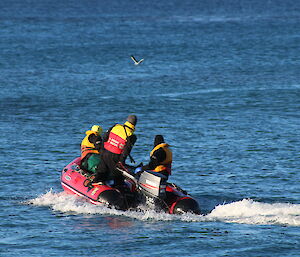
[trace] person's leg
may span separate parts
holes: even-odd
[[[124,183],[124,178],[121,172],[117,169],[116,168],[117,163],[119,162],[119,157],[121,156],[114,154],[113,153],[110,157],[109,162],[109,166],[112,178],[114,179],[115,185],[123,185]]]
[[[100,157],[100,162],[96,168],[96,172],[94,181],[92,182],[96,182],[105,181],[109,179],[109,168],[107,164],[107,154],[104,152]]]
[[[97,170],[97,168],[100,164],[101,161],[100,156],[99,154],[90,154],[92,155],[88,158],[87,162],[87,166],[88,172],[89,170],[92,174],[96,174]]]
[[[80,166],[83,170],[88,171],[88,158],[89,158],[91,154],[87,154],[81,161],[81,162]]]

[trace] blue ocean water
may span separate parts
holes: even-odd
[[[0,2],[0,74],[0,130],[2,142],[0,149],[1,176],[0,207],[0,256],[166,256],[171,254],[175,256],[300,256],[300,194],[299,190],[300,144],[300,2],[293,0],[248,1],[244,0],[128,1],[66,0],[62,1],[12,0]],[[199,201],[203,214],[199,216],[190,214],[179,216],[149,211],[143,213],[131,211],[123,212],[91,205],[63,193],[60,183],[60,170],[80,154],[80,144],[85,132],[92,124],[100,124],[106,129],[115,123],[124,122],[128,114],[138,115],[137,134],[138,140],[132,154],[137,162],[147,162],[154,136],[161,133],[172,147],[174,156],[173,173],[169,180],[180,185]],[[131,60],[130,54],[146,60],[136,67]]]

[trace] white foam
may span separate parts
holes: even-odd
[[[112,215],[125,216],[141,220],[172,220],[195,221],[200,221],[202,216],[192,214],[188,214],[183,217],[182,215],[172,215],[162,212],[156,212],[152,210],[147,209],[142,206],[138,208],[142,211],[121,211],[114,209],[108,208],[104,206],[97,206],[90,203],[81,198],[74,195],[69,195],[63,192],[56,193],[51,190],[50,191],[33,199],[26,201],[25,204],[31,204],[37,206],[48,206],[55,211],[66,213],[85,214],[89,214]]]
[[[202,15],[200,16],[174,16],[173,18],[178,21],[183,23],[187,22],[206,23],[218,23],[235,22],[239,22],[248,18],[246,16],[240,17],[227,17],[223,15]]]
[[[259,91],[280,90],[290,90],[299,89],[300,85],[296,84],[292,84],[294,85],[273,85],[272,88],[267,87],[257,87],[259,88],[245,87],[225,88],[206,88],[195,90],[186,90],[181,92],[165,93],[156,94],[156,96],[173,97],[185,96],[192,95],[205,94],[216,93],[225,92],[246,91],[252,91],[254,90]]]
[[[223,221],[237,223],[256,224],[272,224],[292,226],[300,226],[300,204],[280,203],[274,203],[272,204],[268,203],[256,202],[250,199],[244,199],[237,202],[216,206],[212,212],[205,217],[215,219]]]
[[[217,221],[233,223],[256,224],[282,225],[293,226],[300,226],[300,204],[280,203],[273,203],[275,204],[256,202],[250,199],[246,199],[231,203],[216,206],[210,213],[205,216],[201,215],[188,214],[182,215],[173,215],[162,212],[156,212],[140,206],[141,211],[121,211],[103,206],[96,206],[80,198],[73,195],[69,195],[63,192],[56,193],[51,190],[50,191],[34,199],[24,202],[27,204],[32,204],[36,206],[49,206],[55,211],[66,213],[100,215],[111,215],[124,216],[140,220],[152,220],[163,221],[180,220],[186,222],[206,222]]]

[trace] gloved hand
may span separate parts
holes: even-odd
[[[141,171],[142,171],[142,167],[137,167],[134,171],[135,175],[136,174]]]

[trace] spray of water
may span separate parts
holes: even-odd
[[[63,192],[56,193],[51,190],[50,191],[36,198],[26,201],[25,204],[31,204],[37,206],[48,206],[55,211],[66,213],[96,215],[111,215],[124,216],[140,220],[150,220],[165,221],[180,220],[186,222],[206,222],[217,221],[233,223],[256,224],[282,225],[291,226],[300,226],[300,204],[278,203],[268,203],[256,202],[250,199],[246,199],[228,204],[218,205],[209,214],[205,215],[186,214],[184,215],[172,215],[162,212],[158,212],[148,209],[143,206],[140,206],[138,211],[136,210],[121,211],[103,206],[96,206],[91,204],[80,198],[73,195],[69,195]]]

